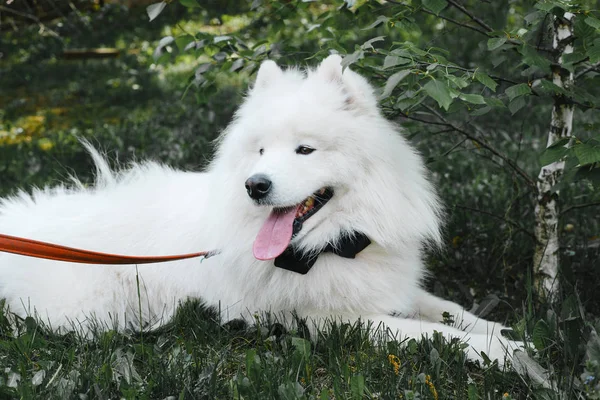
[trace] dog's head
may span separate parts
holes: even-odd
[[[365,79],[348,69],[343,71],[340,57],[336,55],[326,58],[317,69],[303,73],[295,69],[283,71],[271,60],[261,64],[255,84],[231,125],[222,136],[215,167],[230,171],[239,197],[244,190],[247,206],[269,212],[259,214],[262,225],[254,243],[254,255],[260,259],[274,259],[291,243],[303,250],[317,250],[330,243],[334,243],[343,233],[358,231],[365,234],[373,241],[387,248],[412,246],[426,238],[439,239],[438,224],[439,208],[435,194],[426,178],[421,159],[380,113],[372,88]]]

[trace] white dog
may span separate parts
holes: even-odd
[[[268,311],[290,316],[291,312],[320,324],[327,318],[345,322],[370,321],[376,326],[385,326],[394,334],[418,338],[437,331],[469,342],[468,356],[476,360],[480,351],[503,361],[506,348],[514,344],[500,336],[501,325],[479,319],[456,304],[437,298],[420,288],[424,273],[422,257],[426,242],[440,242],[440,205],[418,153],[398,134],[398,129],[381,115],[372,89],[365,79],[340,65],[340,56],[328,57],[317,69],[304,73],[294,69],[283,72],[272,60],[262,63],[254,86],[219,141],[217,154],[206,173],[180,172],[155,163],[135,164],[126,171],[113,173],[100,155],[90,148],[98,170],[97,184],[92,188],[60,186],[17,195],[0,201],[0,233],[104,252],[132,255],[165,255],[217,249],[220,253],[201,262],[196,259],[154,265],[100,266],[65,263],[0,253],[0,298],[6,298],[11,311],[18,314],[35,313],[56,328],[71,328],[73,323],[88,324],[92,315],[96,321],[112,322],[122,327],[141,320],[153,327],[171,316],[180,300],[197,297],[220,310],[223,321],[239,318],[251,319],[254,312]],[[455,328],[442,323],[444,311],[454,316]]]

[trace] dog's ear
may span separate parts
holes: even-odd
[[[283,72],[275,62],[271,60],[267,60],[262,62],[258,71],[256,80],[253,88],[256,89],[264,88],[268,86],[273,82],[279,79],[283,74]]]
[[[324,59],[321,63],[317,70],[317,73],[327,80],[333,82],[343,85],[344,81],[343,80],[342,59],[338,54],[333,54]]]
[[[339,86],[344,94],[346,107],[348,109],[362,110],[370,112],[374,111],[377,112],[377,101],[373,93],[373,89],[365,78],[347,68],[343,71],[342,63],[342,59],[339,55],[335,54],[324,59],[316,71],[316,74],[322,78]]]

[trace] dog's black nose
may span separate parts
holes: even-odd
[[[264,198],[269,192],[273,183],[263,174],[257,174],[252,176],[246,180],[245,185],[248,194],[252,199],[257,200]]]

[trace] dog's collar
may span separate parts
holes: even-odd
[[[353,259],[359,253],[372,243],[365,234],[358,232],[354,232],[350,234],[344,233],[336,246],[329,243],[320,253],[302,253],[296,250],[291,246],[286,249],[281,255],[274,259],[274,263],[276,267],[302,274],[307,274],[316,261],[319,255],[324,252],[330,252],[344,258],[348,258]]]

